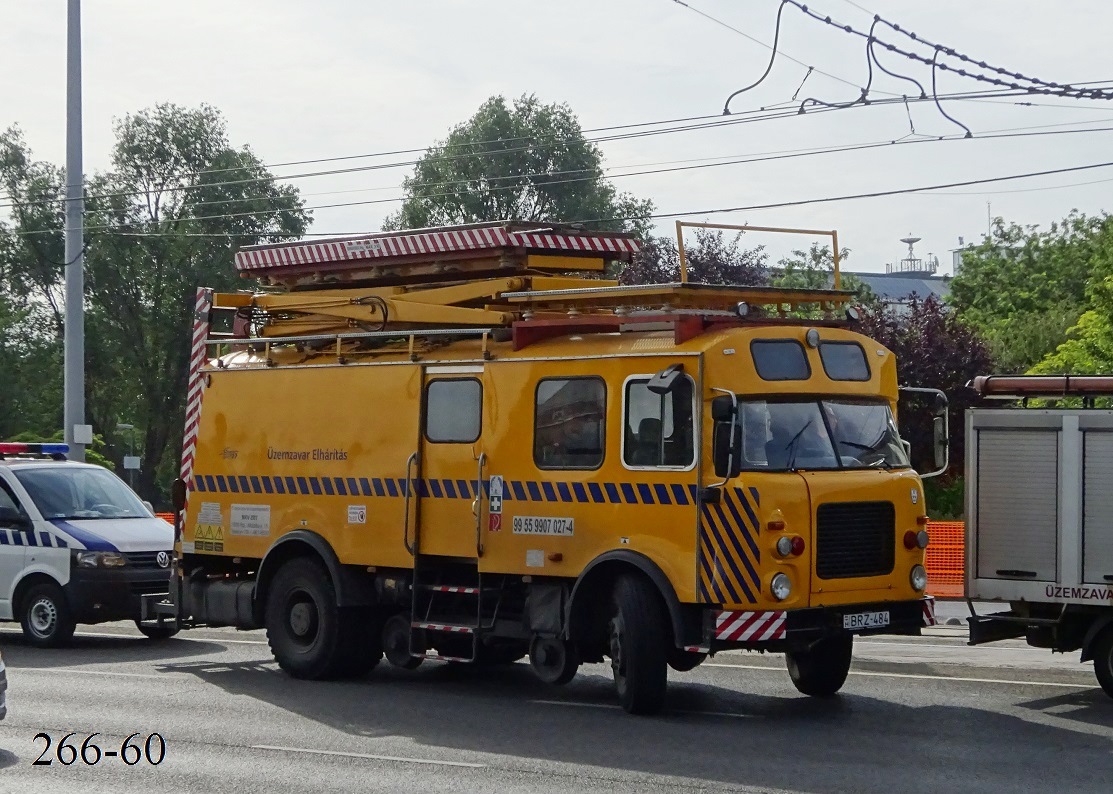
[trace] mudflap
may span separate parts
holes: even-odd
[[[1011,612],[1004,612],[985,615],[976,615],[966,618],[969,625],[969,636],[968,645],[972,646],[987,643],[1010,639],[1024,638],[1027,632],[1028,620],[1023,617]]]

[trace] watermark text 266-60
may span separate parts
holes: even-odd
[[[119,745],[101,745],[95,740],[99,733],[92,733],[78,743],[75,732],[68,733],[56,741],[49,733],[41,732],[34,737],[34,741],[46,743],[40,754],[32,765],[49,766],[57,762],[65,767],[79,762],[90,767],[103,761],[118,760],[131,767],[144,762],[156,766],[164,760],[167,746],[162,736],[156,732],[145,736],[138,732],[130,735]]]

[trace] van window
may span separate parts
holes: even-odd
[[[796,340],[784,339],[782,340],[755,340],[751,342],[751,352],[757,374],[763,379],[769,381],[798,380],[807,380],[810,376],[810,368],[803,345]]]
[[[627,383],[625,397],[625,418],[623,458],[625,465],[632,467],[689,467],[694,461],[693,383],[689,378],[683,377],[676,381],[675,387],[665,395],[656,394],[648,389],[649,378],[632,380]]]
[[[6,507],[19,513],[23,513],[22,509],[6,484],[0,481],[0,507]]]
[[[431,381],[426,389],[426,420],[425,435],[430,442],[447,443],[471,443],[479,439],[481,428],[482,400],[482,386],[479,380],[470,379],[443,379]]]
[[[590,377],[554,378],[541,380],[537,385],[536,400],[534,442],[534,461],[540,469],[595,469],[601,466],[604,458],[606,399],[606,387],[602,378]]]
[[[819,352],[823,368],[828,377],[833,380],[850,381],[868,381],[870,377],[870,371],[865,353],[861,345],[855,342],[822,342],[819,346]]]

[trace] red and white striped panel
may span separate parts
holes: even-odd
[[[194,318],[188,381],[181,471],[180,475],[188,490],[192,484],[191,480],[196,449],[203,392],[203,382],[202,369],[207,357],[206,343],[210,326],[209,317],[213,301],[213,289],[199,288],[197,292]]]
[[[455,624],[448,624],[420,621],[413,621],[412,626],[416,628],[434,631],[452,633],[474,633],[474,628],[470,626],[459,625]]]
[[[938,625],[938,620],[935,611],[935,599],[931,596],[927,596],[922,600],[922,604],[924,625],[928,627]]]
[[[786,634],[785,622],[786,611],[771,611],[757,612],[722,610],[716,616],[716,624],[714,634],[715,639],[725,641],[764,641],[785,639]]]
[[[300,268],[320,264],[428,254],[474,251],[512,247],[550,250],[623,253],[635,253],[641,249],[636,239],[606,236],[512,232],[503,227],[479,228],[369,236],[335,241],[310,242],[265,248],[257,248],[236,252],[235,267],[244,272],[264,271],[276,268]]]

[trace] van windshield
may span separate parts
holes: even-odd
[[[741,433],[743,470],[770,470],[909,467],[910,463],[888,403],[828,399],[801,401],[756,401],[740,400],[738,418]]]
[[[96,519],[147,518],[151,515],[141,501],[120,479],[106,469],[58,466],[15,470],[14,474],[29,495],[44,519]]]

